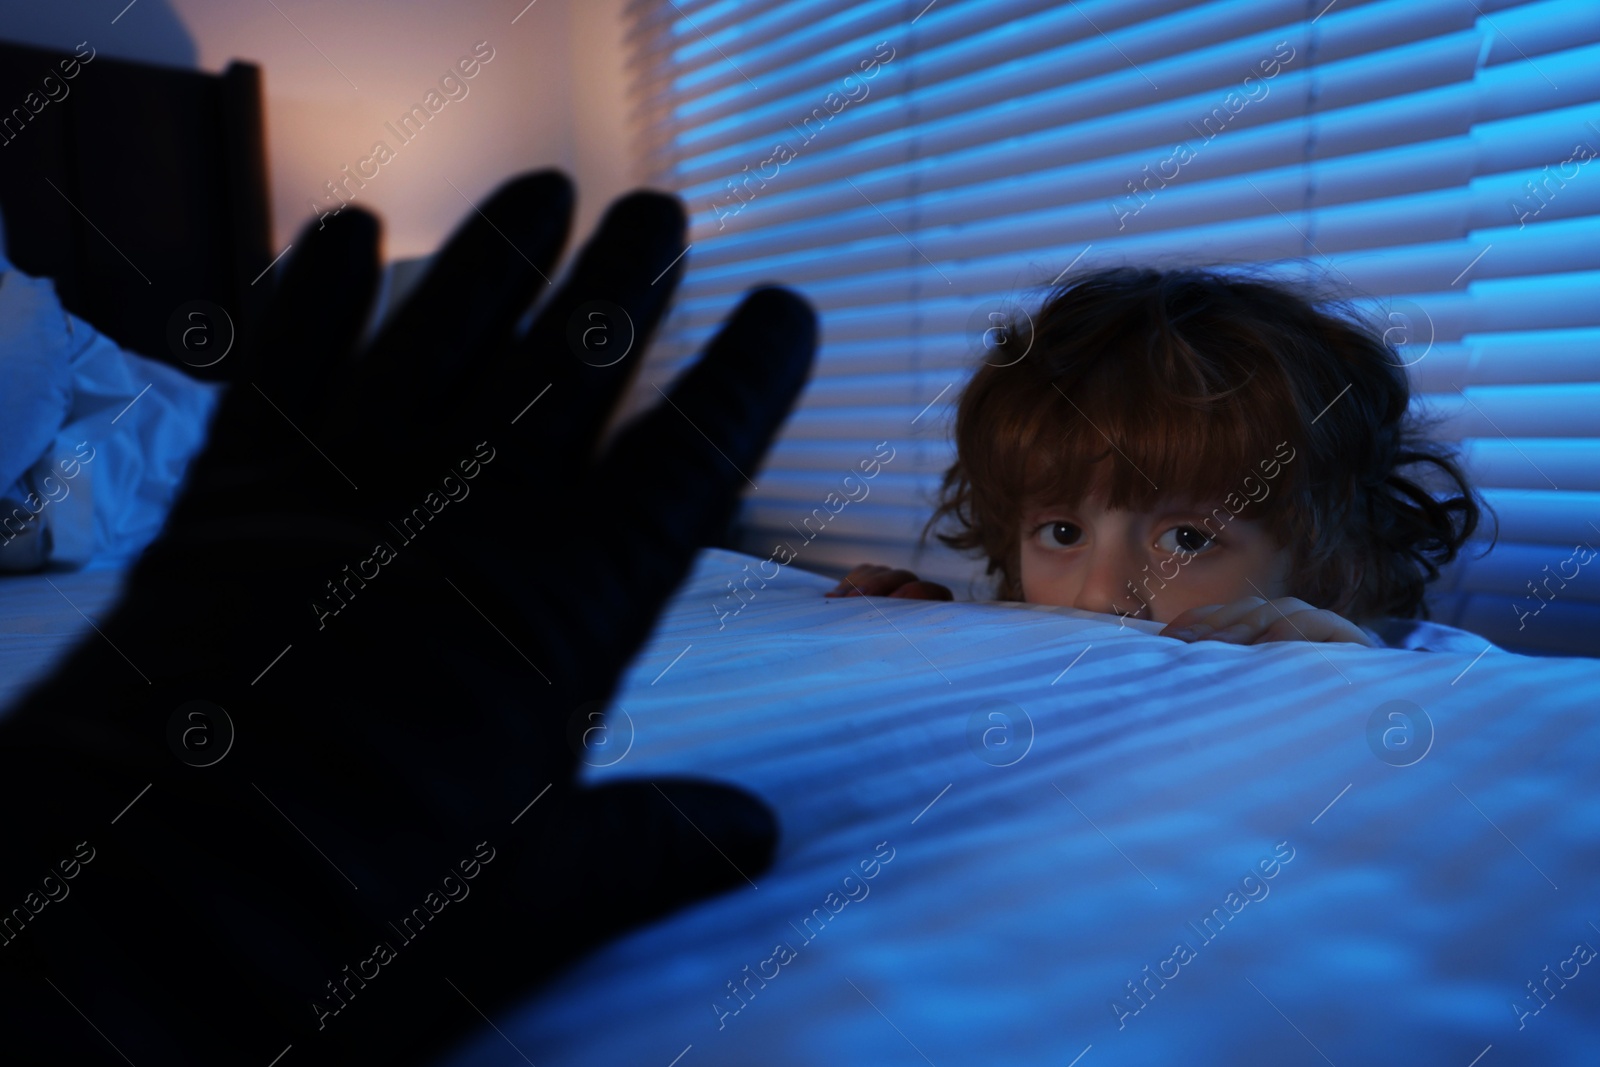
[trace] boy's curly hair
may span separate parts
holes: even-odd
[[[1163,493],[1177,492],[1208,502],[1231,501],[1227,512],[1263,522],[1281,545],[1292,548],[1291,595],[1359,621],[1379,616],[1427,617],[1424,590],[1476,530],[1486,506],[1470,486],[1453,450],[1428,439],[1425,424],[1411,411],[1407,370],[1382,333],[1343,301],[1321,300],[1287,282],[1214,269],[1118,267],[1079,275],[1056,288],[1033,321],[1013,322],[1006,349],[1027,352],[1011,363],[984,362],[961,395],[955,426],[956,460],[944,474],[936,509],[921,537],[948,518],[957,528],[937,538],[954,549],[984,553],[1000,599],[1021,600],[1020,523],[1029,506],[1102,494],[1107,507],[1149,509]]]

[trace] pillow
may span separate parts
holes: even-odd
[[[180,370],[125,350],[62,307],[50,280],[32,278],[0,258],[0,503],[0,570],[30,569],[41,565],[117,565],[133,559],[159,533],[192,457],[201,449],[222,386],[192,379]]]
[[[67,417],[72,395],[70,360],[75,340],[69,317],[62,309],[49,280],[35,279],[17,271],[0,255],[0,365],[0,494],[17,483],[25,471],[43,455]]]

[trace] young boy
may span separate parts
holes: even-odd
[[[1425,621],[1424,589],[1478,527],[1483,506],[1450,451],[1429,441],[1408,411],[1410,393],[1404,366],[1382,336],[1344,309],[1326,310],[1283,283],[1207,269],[1160,270],[1122,267],[1079,276],[1055,291],[1019,343],[1029,354],[1009,365],[984,363],[961,394],[955,429],[957,459],[944,476],[938,506],[922,535],[947,518],[956,529],[937,536],[950,547],[986,554],[998,597],[1166,622],[1165,637],[1246,644],[1292,639],[1477,652],[1487,643],[1476,635]],[[949,589],[898,569],[863,563],[828,594],[952,599]]]

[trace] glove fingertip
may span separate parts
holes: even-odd
[[[791,289],[774,283],[763,283],[751,289],[746,295],[739,308],[739,314],[749,314],[770,322],[775,327],[815,343],[818,319],[815,309],[805,298]]]
[[[603,226],[621,225],[631,230],[643,230],[659,231],[681,244],[687,231],[688,215],[681,199],[674,194],[650,189],[638,189],[619,198],[609,206]]]

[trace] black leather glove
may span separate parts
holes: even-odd
[[[163,535],[138,562],[116,613],[0,724],[6,852],[0,883],[3,1037],[8,1061],[178,1063],[424,1063],[583,951],[627,927],[755,877],[771,860],[777,826],[760,801],[734,788],[666,779],[585,790],[573,784],[580,757],[601,739],[595,716],[701,546],[715,542],[807,376],[815,345],[815,316],[801,299],[779,288],[754,290],[666,398],[599,450],[602,429],[683,269],[685,214],[675,197],[638,192],[615,203],[561,287],[548,286],[569,226],[573,192],[564,176],[548,171],[512,180],[467,220],[372,346],[354,355],[377,281],[377,223],[354,208],[299,237],[266,329],[224,401]],[[514,328],[533,298],[549,296],[524,336]]]

